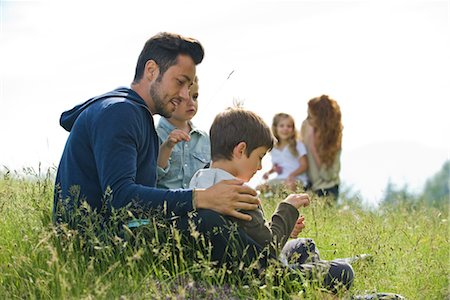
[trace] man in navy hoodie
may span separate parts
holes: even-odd
[[[188,230],[189,222],[193,221],[197,226],[197,230],[208,236],[213,246],[213,258],[222,261],[228,256],[224,253],[228,240],[232,240],[232,231],[222,230],[219,235],[215,229],[228,227],[222,215],[248,220],[252,217],[238,211],[256,209],[258,202],[255,191],[236,180],[224,181],[206,190],[192,189],[165,190],[156,188],[157,170],[157,160],[159,149],[158,139],[152,115],[157,114],[169,118],[179,103],[189,100],[189,89],[195,77],[197,64],[202,61],[204,54],[202,45],[196,40],[169,33],[159,33],[147,41],[138,59],[134,79],[130,88],[120,88],[89,100],[61,114],[60,125],[70,133],[58,169],[56,177],[53,216],[56,222],[70,223],[71,214],[85,201],[92,209],[104,214],[107,219],[110,210],[125,207],[142,211],[165,211],[164,216],[176,219],[178,227],[182,230]],[[242,232],[238,232],[237,240],[243,242],[234,247],[245,247],[253,242]],[[257,253],[250,251],[249,256],[257,257]],[[63,207],[64,214],[57,213]]]

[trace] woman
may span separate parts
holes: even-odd
[[[340,168],[340,159],[343,127],[341,120],[341,113],[340,108],[337,102],[326,95],[311,99],[308,103],[308,118],[303,122],[301,132],[301,138],[307,148],[308,167],[308,174],[311,184],[311,188],[318,196],[331,196],[336,202],[339,194],[339,188],[340,180],[339,176]]]

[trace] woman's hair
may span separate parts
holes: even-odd
[[[296,157],[300,156],[299,155],[297,148],[297,133],[295,127],[295,123],[293,117],[288,114],[284,113],[278,113],[273,117],[272,128],[272,132],[275,137],[277,141],[276,140],[275,146],[279,146],[280,142],[280,138],[277,131],[277,127],[280,122],[285,119],[290,119],[292,123],[293,129],[292,136],[288,138],[288,148],[291,153]]]
[[[330,167],[333,163],[337,154],[341,150],[343,126],[341,120],[341,113],[340,108],[337,102],[326,95],[324,95],[311,99],[308,103],[308,114],[312,117],[314,122],[309,124],[314,128],[315,136],[315,145],[317,149],[318,155],[325,166]]]

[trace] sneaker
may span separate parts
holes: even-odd
[[[406,299],[406,298],[398,294],[390,293],[373,293],[369,294],[359,295],[354,295],[349,299],[354,300],[393,300]]]
[[[351,264],[355,262],[364,260],[368,261],[372,261],[373,260],[372,255],[368,254],[361,254],[351,257],[334,259],[334,261],[338,261],[341,262]]]

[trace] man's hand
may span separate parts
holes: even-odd
[[[205,190],[195,190],[196,196],[196,208],[210,209],[224,215],[235,217],[235,218],[250,221],[252,217],[237,210],[253,210],[258,207],[259,201],[256,197],[256,191],[249,187],[244,185],[242,181],[238,180],[224,180]]]
[[[297,238],[297,237],[302,230],[303,230],[305,226],[304,221],[305,219],[303,215],[299,217],[295,224],[290,236],[292,238]]]

